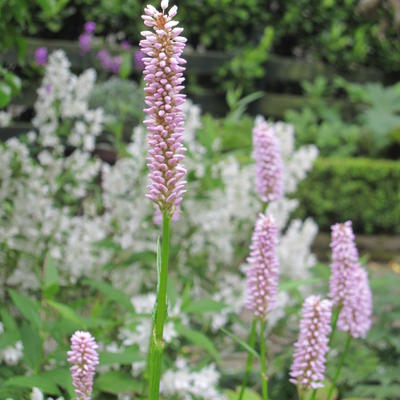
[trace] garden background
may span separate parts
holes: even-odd
[[[374,300],[374,325],[365,342],[357,343],[338,384],[337,399],[400,399],[400,161],[400,2],[367,0],[185,0],[176,2],[188,42],[186,52],[187,134],[189,187],[172,251],[175,268],[169,290],[171,305],[164,397],[169,398],[218,398],[224,393],[234,399],[234,390],[241,380],[246,354],[239,341],[245,337],[246,318],[238,318],[243,306],[243,275],[252,229],[259,207],[252,188],[252,130],[257,114],[274,121],[285,160],[285,199],[275,207],[281,233],[280,258],[283,274],[280,290],[281,306],[269,328],[267,347],[271,349],[271,397],[290,400],[296,391],[287,381],[300,304],[309,291],[326,291],[330,253],[330,225],[352,219],[362,260],[369,272]],[[146,1],[131,0],[0,0],[0,169],[0,280],[0,398],[29,399],[34,386],[52,397],[71,396],[71,385],[64,360],[70,334],[77,328],[90,328],[101,345],[101,369],[95,384],[96,399],[133,398],[139,392],[156,276],[154,265],[157,228],[153,209],[144,196],[146,184],[142,68],[138,44],[144,26],[140,17]],[[248,399],[257,399],[258,382],[254,375]],[[176,388],[179,380],[190,382],[183,388]],[[94,32],[84,23],[95,22]]]

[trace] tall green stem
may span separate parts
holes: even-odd
[[[260,319],[260,352],[261,372],[262,390],[262,394],[263,400],[268,400],[268,377],[267,372],[266,355],[265,330],[265,321],[266,320]]]
[[[352,339],[352,335],[348,334],[344,350],[340,358],[334,377],[328,393],[327,400],[330,400],[337,383],[337,381],[340,375],[341,370],[344,364],[345,359],[349,350]]]
[[[249,352],[248,353],[247,361],[246,365],[246,369],[242,384],[241,389],[238,400],[242,400],[248,381],[252,366],[253,362],[253,354]],[[252,324],[251,333],[250,331],[249,340],[249,344],[252,349],[253,347],[254,349],[257,330],[257,320],[258,319],[254,318]]]
[[[332,325],[332,330],[329,337],[329,348],[330,348],[334,337],[336,332],[338,319],[341,311],[342,307],[340,304],[335,310],[333,314]]]
[[[317,391],[315,388],[312,392],[310,399],[311,400],[315,400],[316,399],[316,395]]]
[[[162,232],[161,261],[161,265],[158,277],[158,288],[156,308],[153,327],[149,363],[149,400],[159,400],[159,390],[161,374],[162,360],[163,348],[164,350],[163,333],[164,325],[167,313],[167,291],[168,269],[170,242],[170,217],[168,213],[163,211]]]

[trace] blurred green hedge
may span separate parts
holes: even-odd
[[[306,180],[301,183],[298,189],[298,194],[301,204],[296,215],[301,217],[312,216],[318,224],[321,230],[328,231],[332,223],[351,219],[355,227],[355,231],[361,233],[400,233],[400,161],[376,160],[364,158],[319,158]]]
[[[399,20],[399,13],[390,0],[368,2],[360,0],[211,0],[175,0],[169,2],[179,5],[179,19],[192,46],[198,46],[212,50],[233,51],[243,47],[254,47],[262,37],[266,27],[271,27],[275,34],[273,52],[284,55],[319,59],[346,70],[362,65],[375,66],[389,72],[398,71],[400,66]],[[97,34],[125,34],[132,43],[138,43],[143,25],[140,17],[146,4],[160,5],[160,0],[55,0],[47,3],[63,3],[63,10],[57,13],[57,20],[52,22],[53,30],[58,32],[60,38],[74,39],[82,31],[84,20],[94,20],[98,25]],[[51,32],[38,32],[38,36],[51,36]],[[40,31],[43,24],[37,26]]]

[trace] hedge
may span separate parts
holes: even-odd
[[[306,179],[299,186],[297,195],[301,203],[296,215],[301,217],[312,216],[323,231],[329,231],[331,223],[352,219],[356,233],[400,233],[400,161],[380,160],[361,158],[318,158],[313,170]]]

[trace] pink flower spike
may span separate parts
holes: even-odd
[[[283,161],[278,140],[275,134],[274,126],[268,123],[262,118],[257,117],[253,130],[253,154],[256,164],[256,189],[263,202],[268,202],[280,199],[283,195],[284,190],[283,183]]]
[[[367,272],[360,265],[351,221],[348,221],[343,224],[336,224],[332,226],[332,235],[331,242],[332,256],[330,286],[330,296],[334,304],[340,307],[340,312],[337,325],[340,330],[347,332],[354,338],[364,338],[371,327],[372,309],[372,296],[369,284]]]
[[[349,288],[349,293],[344,297],[343,304],[338,321],[338,328],[342,331],[347,332],[354,338],[365,338],[372,325],[372,296],[369,284],[368,275],[366,271],[362,267],[358,267],[353,276],[353,280]]]
[[[147,195],[162,211],[166,211],[172,216],[181,203],[185,188],[186,169],[181,165],[181,161],[184,157],[185,149],[182,143],[184,128],[184,113],[182,107],[185,100],[185,95],[180,93],[184,87],[182,84],[184,80],[183,76],[185,60],[181,57],[186,41],[183,37],[179,36],[180,31],[174,28],[176,24],[171,15],[165,13],[169,1],[162,0],[162,13],[149,4],[145,9],[144,22],[151,30],[141,32],[144,38],[140,43],[141,51],[145,54],[141,61],[144,65],[144,76],[146,97],[145,101],[148,107],[144,110],[148,116],[144,122],[147,126],[149,134],[148,139],[150,149],[148,157],[149,178],[150,182]]]
[[[358,253],[355,242],[355,237],[352,228],[352,221],[348,221],[342,224],[336,224],[331,227],[331,242],[330,246],[332,251],[331,273],[330,284],[330,297],[332,300],[334,305],[340,305],[343,301],[346,295],[348,283],[353,280],[353,273],[359,266]]]
[[[74,333],[71,339],[71,351],[67,352],[68,358],[68,362],[73,365],[70,369],[74,388],[75,388],[76,400],[91,400],[92,389],[96,366],[99,364],[99,360],[97,350],[98,347],[94,339],[89,332],[79,331]]]
[[[309,296],[304,302],[302,310],[302,318],[300,324],[300,330],[298,340],[295,344],[294,359],[290,373],[291,378],[290,382],[300,386],[305,389],[314,389],[322,387],[324,378],[325,370],[326,355],[329,349],[328,345],[329,341],[332,303],[328,300],[322,300],[320,296]]]
[[[247,278],[247,288],[248,292],[246,304],[248,309],[252,311],[256,317],[265,319],[268,312],[274,308],[278,291],[279,269],[278,259],[276,253],[276,248],[278,241],[278,229],[272,216],[260,214],[256,224],[252,239],[248,261],[250,265],[246,272]]]

